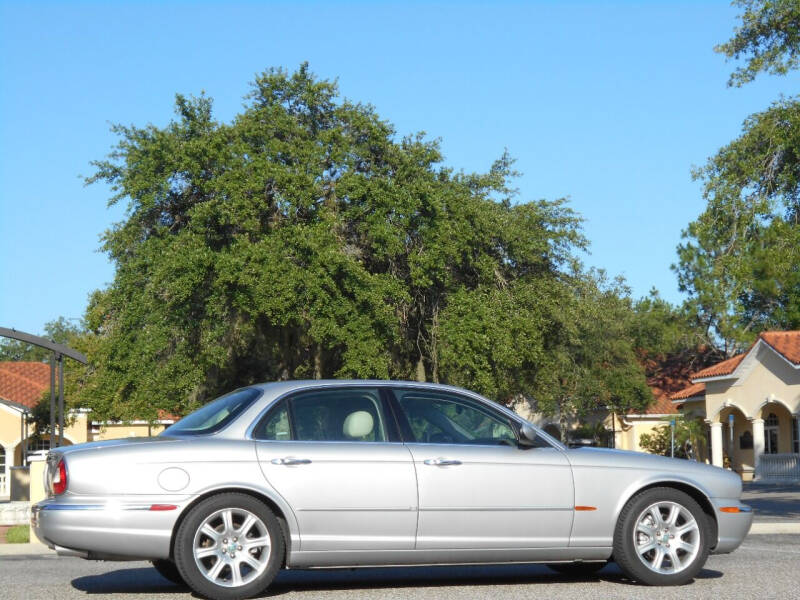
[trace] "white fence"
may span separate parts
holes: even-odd
[[[31,516],[30,502],[4,502],[0,504],[0,525],[17,525],[30,523],[30,514]]]
[[[800,481],[800,454],[790,453],[782,454],[762,454],[759,458],[759,462],[756,472],[756,480],[782,481],[791,481],[795,480]]]

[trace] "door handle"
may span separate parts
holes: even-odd
[[[425,465],[434,466],[453,466],[462,465],[461,461],[454,459],[438,458],[433,459],[427,459],[423,461]]]
[[[309,459],[287,457],[283,458],[276,458],[269,461],[273,464],[286,466],[299,465],[310,464],[311,460]]]

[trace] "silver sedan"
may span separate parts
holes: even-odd
[[[700,571],[709,553],[729,553],[739,546],[751,526],[752,510],[740,502],[741,482],[733,472],[693,462],[631,452],[591,448],[569,449],[509,410],[466,390],[443,385],[381,381],[292,381],[244,387],[214,401],[152,438],[129,438],[59,448],[48,453],[46,477],[47,498],[34,507],[32,520],[38,538],[62,555],[105,560],[150,560],[163,575],[210,598],[228,600],[249,597],[266,591],[279,569],[393,565],[543,562],[560,572],[592,573],[613,559],[630,578],[650,586],[687,583]]]

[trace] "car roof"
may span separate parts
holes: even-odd
[[[469,390],[455,386],[437,383],[397,380],[357,379],[312,379],[310,380],[292,380],[268,382],[245,386],[264,390],[268,395],[273,397],[301,389],[310,389],[318,387],[350,387],[354,386],[375,387],[417,387],[443,391],[447,390],[485,399],[478,394]]]

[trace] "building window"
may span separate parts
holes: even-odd
[[[28,440],[28,452],[33,453],[39,451],[46,451],[50,449],[50,439],[38,439],[34,440]]]
[[[793,417],[792,422],[792,444],[794,453],[800,454],[800,439],[798,439],[798,417]]]
[[[779,422],[777,416],[771,412],[765,421],[765,454],[778,454],[778,442]]]

